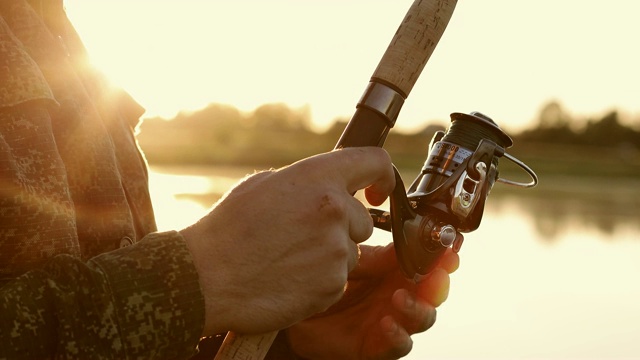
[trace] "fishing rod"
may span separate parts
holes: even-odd
[[[537,183],[537,176],[526,165],[505,152],[512,143],[511,139],[488,117],[480,113],[463,114],[454,112],[448,132],[436,132],[430,146],[430,153],[419,175],[406,193],[403,181],[395,167],[396,185],[390,197],[390,211],[368,209],[376,227],[391,232],[399,263],[406,278],[412,279],[431,270],[448,247],[459,250],[461,244],[456,242],[458,232],[473,231],[479,226],[485,199],[494,182],[498,181],[518,186],[530,187]],[[357,103],[356,110],[337,143],[335,149],[363,146],[383,146],[389,131],[395,124],[401,109],[442,35],[454,11],[457,0],[414,0],[372,76],[361,98]],[[263,360],[278,332],[274,332],[247,336],[229,332],[214,360]],[[499,178],[497,169],[499,157],[505,157],[524,169],[533,178],[530,183],[525,184]]]

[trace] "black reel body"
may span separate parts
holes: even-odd
[[[436,266],[440,257],[449,246],[455,251],[459,251],[462,244],[462,238],[459,233],[473,231],[479,227],[483,214],[485,201],[495,182],[499,181],[518,186],[531,187],[537,183],[537,177],[527,166],[511,156],[506,156],[529,173],[533,181],[528,185],[500,179],[498,175],[498,159],[506,155],[505,149],[511,146],[513,141],[488,117],[475,111],[469,114],[457,113],[451,114],[451,123],[446,132],[439,131],[435,133],[429,147],[429,154],[419,175],[413,182],[405,194],[405,185],[396,169],[396,187],[390,197],[390,213],[374,209],[370,210],[376,227],[391,231],[399,262],[406,277],[411,279],[428,273]]]

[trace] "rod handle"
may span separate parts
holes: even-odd
[[[457,0],[415,0],[398,29],[372,76],[372,80],[382,82],[396,87],[405,98],[408,96],[444,32],[457,4]]]
[[[268,332],[268,333],[252,335],[239,335],[233,332],[228,332],[214,360],[263,360],[270,348],[278,333],[278,331]]]

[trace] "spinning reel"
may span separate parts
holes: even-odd
[[[451,114],[451,123],[446,132],[440,131],[435,133],[429,147],[429,154],[420,173],[405,194],[405,186],[398,172],[394,167],[397,185],[390,196],[390,211],[369,209],[375,227],[391,232],[399,262],[406,277],[410,279],[429,273],[437,264],[438,260],[447,248],[452,247],[455,252],[459,251],[462,245],[462,238],[459,233],[470,232],[478,228],[483,214],[485,201],[495,182],[500,182],[525,188],[534,186],[538,183],[537,175],[526,165],[504,151],[513,144],[511,138],[490,118],[480,112],[473,112],[469,114],[457,113]],[[508,159],[528,173],[532,182],[522,183],[503,179],[498,176],[498,161],[500,157]]]

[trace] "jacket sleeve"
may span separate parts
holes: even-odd
[[[83,358],[138,359],[187,358],[194,353],[204,325],[204,300],[199,286],[197,274],[184,240],[177,232],[151,233],[134,245],[94,257],[85,263],[69,255],[55,256],[45,267],[27,273],[0,289],[0,358]]]

